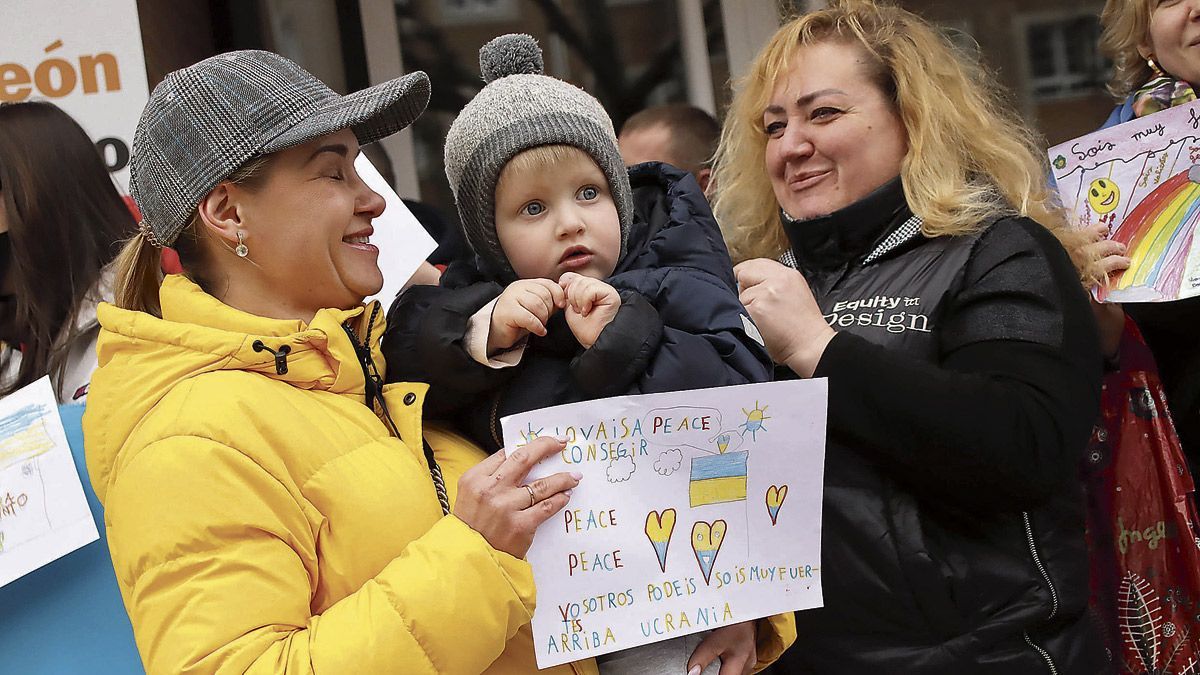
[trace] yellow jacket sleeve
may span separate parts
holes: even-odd
[[[797,637],[794,613],[790,612],[776,615],[760,619],[757,626],[757,664],[753,672],[757,673],[776,661],[786,649],[794,643]]]
[[[534,600],[532,574],[527,564],[490,547],[480,535],[452,516],[441,519],[363,586],[316,615],[310,608],[317,577],[317,534],[309,523],[313,506],[245,454],[214,441],[193,437],[173,437],[149,445],[122,466],[107,496],[106,515],[112,557],[144,663],[150,673],[210,673],[398,672],[431,674],[481,673],[503,652],[506,642],[531,618]]]

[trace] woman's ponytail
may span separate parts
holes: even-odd
[[[162,279],[161,268],[161,250],[153,244],[141,229],[125,242],[122,249],[113,263],[115,269],[114,290],[114,300],[116,305],[124,309],[145,312],[160,318],[159,289]]]

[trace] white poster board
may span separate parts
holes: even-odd
[[[97,539],[98,533],[91,515],[58,412],[58,407],[49,378],[45,377],[0,400],[0,587]]]
[[[584,475],[566,509],[540,526],[527,557],[534,570],[538,604],[532,621],[538,666],[542,668],[766,616],[822,606],[820,556],[822,497],[827,405],[827,379],[778,382],[605,399],[541,409],[501,420],[506,448],[517,448],[540,435],[567,436],[567,449],[534,468],[529,480],[560,471],[579,471]]]
[[[379,300],[386,312],[398,294],[417,269],[437,247],[437,242],[432,238],[364,154],[360,153],[355,162],[355,169],[366,184],[385,199],[386,206],[382,215],[371,222],[374,230],[370,241],[380,249],[378,264],[383,274],[384,282],[381,292],[365,301]]]
[[[0,102],[43,99],[55,104],[72,116],[96,142],[122,191],[127,192],[129,155],[138,118],[149,97],[136,0],[3,0],[0,4]]]

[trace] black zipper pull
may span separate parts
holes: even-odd
[[[382,395],[384,382],[373,360],[370,348],[370,339],[372,327],[379,311],[379,304],[375,303],[368,321],[365,339],[360,342],[356,333],[348,324],[343,324],[343,328],[350,339],[364,373],[366,401],[367,407],[375,411],[374,402],[378,399],[381,418],[395,438],[405,442],[388,410],[386,400]],[[449,515],[450,507],[443,475],[430,444],[422,438],[425,454],[435,491],[444,515]]]
[[[267,346],[260,340],[256,340],[252,345],[253,350],[256,352],[268,351],[274,356],[276,372],[280,375],[288,373],[287,357],[291,350],[290,345],[281,345],[278,350],[274,350]]]
[[[360,342],[356,332],[348,324],[343,324],[343,328],[349,337],[359,363],[364,375],[365,402],[368,408],[375,410],[375,400],[382,400],[383,381],[374,372],[374,365],[369,345],[366,340]],[[371,328],[368,324],[368,340]]]

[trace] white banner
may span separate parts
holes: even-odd
[[[44,100],[54,103],[75,118],[102,151],[105,162],[124,192],[128,184],[128,161],[137,120],[149,96],[136,0],[2,0],[0,11],[0,102]]]
[[[537,663],[542,668],[771,615],[822,606],[820,545],[827,402],[827,379],[786,381],[603,399],[536,410],[501,419],[506,447],[517,448],[540,435],[564,435],[569,441],[561,455],[545,460],[530,472],[530,480],[559,471],[575,471],[584,474],[566,509],[540,527],[528,555],[537,587],[537,607],[532,621]]]

